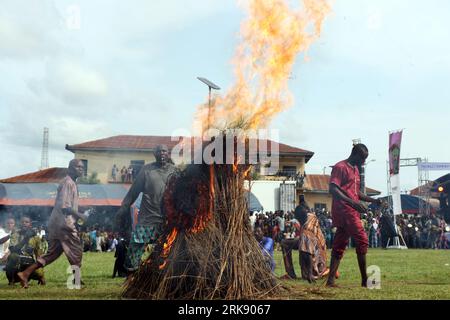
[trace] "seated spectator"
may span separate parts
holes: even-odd
[[[17,276],[17,273],[25,270],[29,266],[36,262],[37,258],[45,253],[48,246],[45,237],[40,238],[32,228],[31,218],[24,216],[21,220],[22,225],[20,230],[11,235],[11,241],[9,249],[10,252],[5,269],[9,284],[12,285],[16,282],[20,282],[20,280]],[[44,268],[39,268],[31,274],[30,279],[38,280],[38,284],[45,285]]]
[[[269,237],[265,237],[261,228],[257,227],[254,232],[255,237],[259,244],[268,265],[271,269],[273,271],[275,270],[274,251],[274,243],[273,239]]]

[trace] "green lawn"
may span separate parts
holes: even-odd
[[[392,250],[370,249],[368,256],[368,265],[378,265],[381,270],[381,289],[368,290],[359,287],[360,281],[356,258],[354,250],[348,250],[342,262],[340,269],[341,277],[336,281],[341,287],[337,289],[329,289],[324,287],[324,279],[311,285],[302,280],[286,281],[281,283],[290,289],[278,298],[287,299],[450,299],[450,250]],[[69,275],[66,271],[68,266],[67,260],[62,257],[46,268],[47,285],[44,287],[38,286],[36,282],[32,281],[29,289],[22,289],[18,283],[13,287],[8,286],[5,274],[1,272],[0,279],[0,299],[119,299],[121,290],[122,278],[111,279],[114,260],[113,253],[86,253],[83,258],[82,277],[87,286],[80,290],[67,290],[66,282]],[[277,267],[275,271],[277,276],[285,274],[280,251],[275,256]],[[297,275],[300,275],[298,263],[298,253],[294,253]]]
[[[395,250],[369,249],[367,261],[368,266],[375,265],[379,267],[381,272],[381,289],[370,289],[360,287],[360,276],[355,253],[353,249],[347,251],[339,267],[340,277],[336,282],[341,288],[331,289],[325,287],[325,279],[311,285],[304,281],[299,280],[282,282],[292,290],[283,298],[288,299],[386,299],[392,300],[399,299],[450,299],[450,250]],[[284,270],[281,255],[276,255],[277,266],[276,271],[277,276],[284,274]],[[297,262],[296,269],[297,277],[301,274]],[[299,254],[295,254],[296,259]]]

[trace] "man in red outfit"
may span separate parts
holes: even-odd
[[[360,191],[360,176],[359,167],[363,166],[368,156],[368,150],[366,146],[362,144],[355,144],[349,158],[337,163],[333,168],[331,175],[329,189],[333,197],[332,208],[332,214],[333,226],[337,228],[333,244],[330,267],[330,271],[327,283],[327,287],[335,287],[335,276],[347,245],[351,236],[356,244],[356,250],[362,281],[362,286],[367,288],[366,256],[368,245],[368,239],[360,218],[360,214],[368,211],[360,201],[373,202],[382,205],[381,200],[374,199],[364,194]]]

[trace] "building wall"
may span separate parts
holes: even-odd
[[[305,170],[305,158],[301,156],[297,157],[290,157],[280,156],[279,161],[279,165],[277,171],[272,168],[266,168],[262,165],[260,169],[260,174],[264,176],[265,175],[272,175],[279,171],[283,170],[284,165],[285,166],[291,166],[296,167],[296,172],[301,172],[302,174]]]
[[[286,157],[282,156],[281,158],[280,156],[280,170],[284,169],[283,168],[283,166],[294,166],[296,167],[296,171],[299,172],[303,173],[305,169],[305,158],[303,157]]]
[[[259,201],[263,207],[265,212],[267,211],[271,211],[273,212],[280,209],[280,184],[285,183],[290,183],[295,184],[295,182],[279,180],[274,181],[262,180],[255,180],[251,182],[251,191],[256,197]],[[247,179],[245,182],[245,188],[249,190],[249,185]]]
[[[155,158],[152,152],[119,152],[97,151],[76,151],[75,158],[88,160],[88,167],[87,174],[89,175],[96,171],[101,183],[105,184],[112,180],[111,171],[114,164],[119,168],[119,173],[124,165],[127,169],[132,160],[144,160],[145,164],[150,163],[155,161]]]
[[[146,164],[156,161],[153,152],[129,152],[125,151],[121,152],[103,151],[75,151],[75,158],[87,160],[88,162],[88,167],[87,174],[90,175],[95,171],[98,175],[100,182],[105,184],[112,180],[111,171],[114,164],[120,169],[124,166],[128,168],[132,160],[144,160]],[[289,157],[281,156],[279,160],[279,170],[283,170],[283,166],[295,166],[297,172],[304,172],[305,168],[305,158],[300,156],[298,157]],[[264,174],[264,168],[261,168],[261,174]]]
[[[331,211],[332,199],[332,198],[331,194],[327,193],[318,193],[304,192],[305,200],[309,206],[309,207],[314,208],[316,203],[321,203],[326,204],[328,212],[329,211]]]

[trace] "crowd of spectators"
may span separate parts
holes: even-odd
[[[111,170],[111,179],[113,182],[130,183],[131,183],[135,180],[137,173],[136,169],[130,164],[128,167],[124,166],[119,170],[119,167],[115,164],[114,164]]]
[[[108,252],[115,251],[119,241],[118,235],[115,233],[104,228],[100,228],[97,226],[92,226],[94,227],[89,227],[79,233],[82,241],[83,249],[84,252],[90,251],[91,252]]]
[[[398,233],[401,243],[410,248],[429,249],[449,249],[450,245],[448,237],[449,228],[443,219],[437,215],[424,216],[403,214],[396,217],[396,223],[398,227]],[[260,213],[256,212],[252,213],[250,219],[252,228],[260,227],[263,231],[265,236],[273,239],[275,243],[275,247],[279,249],[281,240],[288,238],[294,238],[298,236],[300,224],[294,217],[293,212],[286,212],[280,211]],[[370,248],[386,247],[392,244],[394,228],[392,215],[386,213],[376,212],[370,210],[361,216],[361,221],[367,233],[369,241]],[[325,210],[315,210],[311,209],[319,219],[322,232],[326,240],[327,248],[331,248],[336,230],[332,225],[332,218],[331,213]],[[353,241],[350,241],[349,246],[353,247]]]

